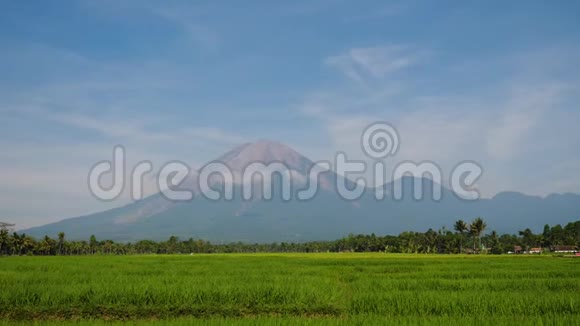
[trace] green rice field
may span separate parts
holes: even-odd
[[[7,257],[0,257],[0,325],[18,324],[59,325],[63,323],[94,325],[125,324],[152,324],[184,325],[197,324],[226,325],[237,323],[246,325],[263,324],[287,325],[302,324],[345,325],[360,324],[441,324],[580,325],[580,259],[547,256],[423,255],[343,253],[324,254],[248,254],[148,256]]]

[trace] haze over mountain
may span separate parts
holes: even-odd
[[[405,231],[423,231],[429,228],[451,227],[453,222],[460,218],[468,220],[480,215],[487,220],[489,228],[502,232],[514,232],[527,227],[539,229],[545,224],[564,223],[578,219],[580,210],[580,196],[575,194],[554,194],[544,198],[524,195],[516,192],[499,193],[494,198],[475,201],[464,201],[457,198],[450,189],[443,188],[441,201],[433,201],[429,193],[434,185],[430,179],[421,179],[426,190],[423,200],[414,200],[411,195],[414,178],[403,177],[404,198],[397,201],[388,197],[379,201],[374,198],[374,189],[368,189],[360,199],[350,201],[340,198],[335,187],[336,182],[346,182],[350,188],[355,184],[331,171],[320,174],[318,181],[320,186],[317,195],[311,200],[301,201],[294,198],[287,202],[280,197],[282,177],[292,178],[294,191],[308,186],[310,169],[316,164],[286,145],[268,141],[259,141],[238,146],[215,160],[228,166],[234,174],[234,197],[232,201],[223,200],[214,201],[204,198],[197,186],[197,174],[193,174],[181,185],[193,191],[194,199],[187,202],[173,202],[157,194],[121,207],[90,215],[72,218],[22,231],[35,237],[54,236],[59,232],[65,232],[68,239],[87,239],[94,234],[100,239],[110,239],[120,241],[132,241],[144,239],[162,240],[174,235],[184,238],[191,237],[223,242],[237,241],[256,242],[327,240],[353,233],[395,234]],[[288,175],[273,177],[273,199],[264,201],[261,187],[253,187],[254,195],[250,200],[242,199],[242,185],[237,177],[253,162],[268,164],[276,162],[283,163],[290,171]],[[223,178],[211,180],[213,189],[223,187]],[[392,182],[383,186],[388,193],[394,188]]]

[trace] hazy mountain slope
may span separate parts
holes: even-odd
[[[411,197],[412,177],[403,178],[405,193],[403,200],[397,201],[390,199],[376,201],[372,190],[368,189],[365,196],[353,202],[341,199],[335,191],[334,184],[341,177],[332,172],[325,172],[319,181],[321,188],[315,199],[304,201],[283,201],[279,195],[281,179],[274,178],[274,198],[270,200],[260,200],[262,193],[259,187],[254,189],[255,200],[247,201],[240,199],[241,187],[237,182],[234,186],[235,199],[231,201],[209,201],[197,192],[195,174],[186,184],[197,194],[191,202],[171,202],[159,194],[119,208],[81,217],[74,218],[22,231],[36,237],[66,232],[68,239],[88,239],[92,233],[100,239],[133,241],[143,239],[167,239],[171,234],[184,238],[202,238],[214,241],[243,241],[247,242],[298,241],[332,239],[351,233],[395,234],[408,230],[424,231],[429,228],[452,227],[454,221],[460,218],[468,220],[480,215],[486,219],[489,228],[502,232],[513,232],[528,227],[538,230],[545,224],[563,223],[578,219],[580,210],[580,196],[575,194],[551,195],[545,198],[524,195],[520,193],[501,193],[493,198],[470,202],[460,200],[448,189],[443,189],[443,198],[438,202],[428,199],[417,201]],[[308,181],[308,174],[314,163],[287,146],[273,142],[261,141],[240,146],[225,154],[217,160],[229,166],[234,173],[241,173],[251,162],[282,162],[292,170],[291,176],[296,183],[303,184]],[[432,189],[431,180],[423,179],[425,189]],[[384,186],[388,192],[392,191],[393,183]],[[430,199],[430,190],[424,196]]]

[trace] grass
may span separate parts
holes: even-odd
[[[205,324],[226,325],[235,322],[250,324],[361,324],[560,324],[580,324],[580,260],[541,256],[478,256],[355,254],[231,254],[225,255],[163,256],[25,257],[0,257],[0,318],[7,324],[21,324],[55,325],[65,321],[75,325],[133,321],[143,323],[176,325]]]

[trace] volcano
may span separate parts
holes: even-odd
[[[173,235],[183,239],[197,238],[219,242],[295,242],[336,239],[351,233],[397,234],[403,231],[424,231],[430,228],[451,227],[454,221],[461,218],[467,220],[481,215],[491,228],[501,232],[512,232],[529,227],[540,229],[543,224],[565,223],[577,219],[580,211],[580,196],[575,194],[555,194],[542,198],[512,192],[500,193],[493,198],[474,201],[464,201],[457,198],[451,190],[444,188],[441,201],[432,201],[428,195],[424,200],[416,201],[409,195],[397,201],[388,198],[379,201],[374,198],[374,189],[367,189],[362,197],[354,201],[342,199],[336,191],[336,182],[343,182],[351,189],[355,183],[331,171],[319,173],[317,180],[319,187],[317,194],[310,200],[284,200],[280,195],[281,177],[270,180],[274,193],[271,199],[264,199],[259,187],[250,201],[241,198],[241,183],[233,185],[235,196],[230,200],[209,200],[201,194],[197,186],[197,173],[192,174],[184,184],[192,190],[195,198],[186,202],[174,202],[167,199],[160,193],[121,207],[89,215],[65,219],[58,222],[21,231],[37,238],[47,235],[54,237],[60,232],[64,232],[69,240],[87,240],[92,234],[101,239],[109,239],[117,241],[163,240]],[[273,163],[282,163],[289,171],[288,176],[298,188],[306,186],[311,179],[311,170],[317,168],[315,163],[288,146],[277,142],[263,140],[258,142],[242,144],[213,161],[225,164],[235,176],[240,176],[249,165],[257,162],[266,165]],[[403,185],[408,191],[415,179],[404,176]],[[428,190],[433,185],[431,179],[422,179]],[[223,180],[218,179],[212,183],[213,188],[219,188]],[[392,183],[384,185],[387,190],[392,188]]]

